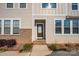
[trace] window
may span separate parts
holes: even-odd
[[[79,20],[73,20],[73,34],[78,34],[79,32]]]
[[[65,30],[64,31],[64,34],[79,34],[79,19],[78,18],[72,19],[71,18],[66,20],[65,19],[64,22],[61,22],[62,21],[64,20],[62,20],[56,20],[55,23],[55,33],[57,34],[61,34],[62,33],[62,29]],[[62,28],[62,27],[62,23],[64,24],[64,27]]]
[[[51,7],[52,8],[56,8],[56,3],[50,3]]]
[[[55,23],[55,33],[60,34],[62,32],[62,28],[61,25],[62,27],[61,20],[56,20]]]
[[[0,35],[1,33],[1,28],[2,24],[1,23],[1,19],[0,22]]]
[[[10,34],[10,27],[11,23],[10,25],[10,20],[5,20],[4,23],[4,34]]]
[[[64,20],[64,34],[70,34],[70,20]]]
[[[13,3],[7,3],[7,8],[13,8]]]
[[[19,34],[19,20],[13,20],[13,34]]]
[[[3,20],[0,20],[0,34],[19,34],[20,28],[20,20],[15,20],[17,19],[13,20],[14,19],[9,20],[5,19],[6,20],[1,19]]]
[[[48,3],[42,3],[42,8],[48,8],[49,4],[48,6]]]
[[[26,8],[26,3],[20,3],[20,8]]]
[[[42,8],[56,8],[56,3],[42,3]]]
[[[78,4],[76,3],[72,3],[72,10],[78,10]]]

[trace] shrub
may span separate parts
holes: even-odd
[[[67,50],[65,46],[62,44],[51,44],[49,46],[48,44],[48,48],[51,50],[56,51],[66,51]]]
[[[76,48],[75,44],[66,44],[64,45],[68,48],[65,50],[69,51],[77,49]]]
[[[16,45],[16,40],[14,39],[9,39],[11,40],[7,40],[7,47],[14,47],[12,46]]]
[[[4,48],[0,48],[0,52],[4,52],[8,50]]]
[[[49,49],[54,51],[55,49],[56,51],[56,46],[58,45],[55,44],[52,44],[48,45],[48,47]]]
[[[16,40],[14,39],[7,40],[5,39],[0,39],[0,47],[6,46],[9,47],[14,47],[12,46],[16,45]]]
[[[79,49],[79,44],[76,44],[75,47],[78,51]]]
[[[0,42],[0,47],[2,47],[6,45],[6,39],[1,39]]]
[[[24,44],[20,50],[19,52],[24,52],[22,51],[26,52],[31,51],[32,47],[32,44]]]

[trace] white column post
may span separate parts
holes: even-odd
[[[71,33],[70,33],[71,35],[73,31],[72,26],[72,21],[70,21],[70,27]]]
[[[13,20],[11,20],[10,31],[11,36],[13,33]]]
[[[64,20],[62,20],[62,36],[64,33]]]
[[[4,32],[4,19],[2,19],[2,24],[1,29],[2,27],[1,32],[3,33],[1,33],[3,36]]]

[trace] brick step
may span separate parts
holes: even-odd
[[[46,45],[46,41],[44,40],[37,40],[32,42],[34,43],[32,44],[37,45]]]

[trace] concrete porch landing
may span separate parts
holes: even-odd
[[[44,40],[37,40],[32,42],[34,43],[32,44],[37,45],[46,45],[46,41]]]
[[[49,54],[53,51],[49,51],[48,47],[46,46],[48,45],[33,45],[32,52],[31,51],[31,56],[44,56]]]

